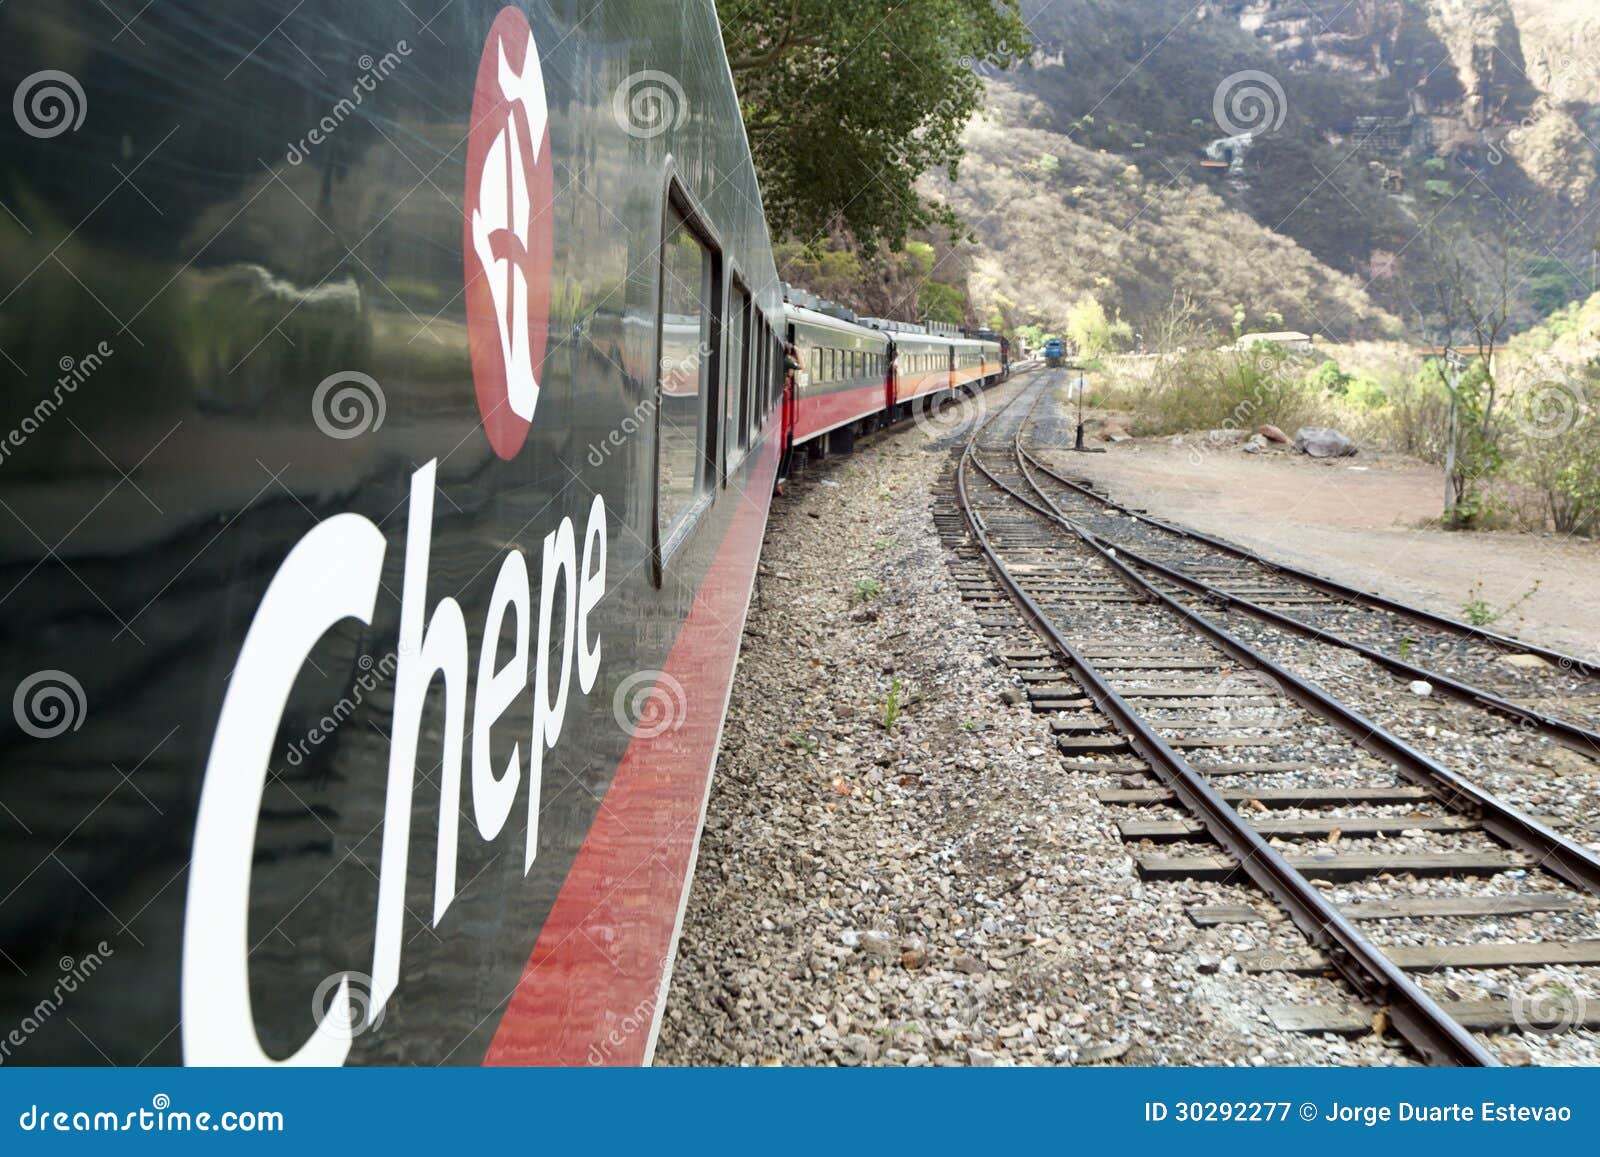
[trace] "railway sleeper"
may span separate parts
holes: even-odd
[[[1445,815],[1441,816],[1402,816],[1384,817],[1330,816],[1252,820],[1251,827],[1264,836],[1291,839],[1327,839],[1336,833],[1353,839],[1396,836],[1406,832],[1461,832],[1481,830],[1481,822],[1468,817]],[[1175,819],[1118,821],[1118,828],[1122,838],[1129,842],[1173,843],[1191,841],[1211,841],[1203,824],[1184,818]]]
[[[1286,851],[1283,856],[1289,866],[1310,880],[1332,882],[1367,879],[1382,876],[1397,877],[1486,876],[1530,868],[1532,862],[1525,856],[1502,852],[1402,854],[1392,853],[1338,853]],[[1242,869],[1232,856],[1213,853],[1170,855],[1146,854],[1135,857],[1138,870],[1143,879],[1224,881],[1243,877]]]
[[[1579,911],[1583,905],[1575,896],[1559,893],[1517,893],[1519,894],[1411,896],[1338,905],[1340,913],[1351,920],[1427,919],[1486,916],[1497,917],[1543,913],[1566,913]],[[1255,924],[1276,923],[1283,918],[1274,910],[1265,912],[1247,905],[1201,905],[1189,908],[1186,913],[1195,925],[1202,928],[1228,924]]]
[[[1443,1011],[1466,1029],[1479,1032],[1528,1031],[1540,1033],[1600,1028],[1600,1003],[1578,1002],[1574,1009],[1561,1002],[1542,1017],[1542,1003],[1534,1001],[1480,1000],[1476,1001],[1440,1001]],[[1279,1031],[1360,1036],[1374,1031],[1374,1013],[1357,1005],[1312,1005],[1268,1004],[1263,1009]]]
[[[1445,968],[1494,969],[1514,967],[1582,966],[1600,965],[1600,940],[1547,941],[1534,942],[1383,946],[1384,953],[1395,965],[1407,971],[1430,972]],[[1332,967],[1325,954],[1315,948],[1289,951],[1261,950],[1237,953],[1236,958],[1245,973],[1281,972],[1304,976],[1317,976]]]

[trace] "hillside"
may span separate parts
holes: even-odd
[[[1195,5],[1172,0],[1024,0],[1037,45],[1027,67],[991,76],[987,108],[965,134],[969,152],[956,182],[929,181],[962,215],[979,245],[968,286],[973,314],[1057,321],[1065,304],[1087,290],[1136,321],[1165,305],[1175,287],[1192,293],[1210,318],[1225,323],[1242,304],[1252,324],[1268,319],[1342,340],[1393,335],[1415,318],[1411,283],[1425,275],[1423,235],[1430,226],[1442,237],[1470,236],[1483,250],[1513,254],[1517,320],[1524,326],[1590,289],[1600,175],[1593,141],[1600,140],[1600,16],[1581,0],[1240,0]]]

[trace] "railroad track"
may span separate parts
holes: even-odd
[[[1240,962],[1245,971],[1338,974],[1356,995],[1359,1007],[1284,1007],[1268,1010],[1280,1028],[1325,1032],[1367,1031],[1378,1014],[1430,1063],[1498,1064],[1477,1033],[1511,1028],[1543,1032],[1600,1027],[1600,1001],[1590,1008],[1579,994],[1557,1010],[1521,998],[1463,1000],[1434,995],[1449,968],[1451,983],[1488,977],[1491,992],[1507,970],[1600,966],[1600,858],[1537,817],[1526,816],[1180,601],[1056,503],[1051,484],[1021,445],[1021,433],[1050,378],[1043,375],[975,431],[958,460],[950,503],[935,512],[963,597],[974,605],[1037,710],[1048,713],[1068,771],[1117,775],[1121,785],[1100,789],[1144,878],[1175,880],[1248,878],[1285,912],[1309,943],[1305,951],[1248,953]],[[1202,926],[1263,920],[1256,908],[1200,906],[1189,913]],[[1518,943],[1491,938],[1498,921],[1536,919],[1556,934]],[[1408,944],[1380,947],[1363,929],[1404,930]]]
[[[1108,545],[1124,559],[1178,591],[1218,607],[1237,610],[1303,636],[1340,645],[1407,679],[1428,681],[1436,691],[1487,708],[1592,757],[1600,757],[1600,674],[1593,662],[1422,609],[1279,563],[1219,538],[1172,524],[1110,499],[1089,480],[1069,478],[1019,443],[1017,450],[1053,508]]]

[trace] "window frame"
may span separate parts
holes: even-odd
[[[737,332],[743,343],[737,365],[725,364],[724,369],[737,380],[723,380],[724,395],[721,400],[723,423],[720,442],[721,458],[719,466],[720,486],[726,488],[735,469],[747,455],[749,447],[749,410],[751,403],[751,317],[754,307],[754,298],[736,260],[729,259],[722,264],[725,272],[722,296],[724,314],[723,339],[725,343]],[[732,416],[726,411],[736,396],[740,404],[739,411]],[[727,347],[724,343],[722,350],[726,364]],[[743,293],[743,308],[737,307]]]
[[[663,587],[665,566],[677,556],[715,500],[719,485],[722,400],[720,396],[726,261],[721,238],[678,173],[672,157],[665,162],[657,220],[652,395],[654,407],[650,486],[651,540],[651,577],[654,587]],[[674,214],[704,249],[710,268],[702,275],[711,300],[701,302],[709,318],[708,360],[697,428],[699,463],[694,498],[669,526],[662,526],[660,480],[662,390],[661,367],[664,354],[666,247]]]

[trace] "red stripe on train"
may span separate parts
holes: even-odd
[[[817,395],[803,396],[799,399],[794,440],[799,442],[847,421],[882,412],[885,401],[885,388],[883,382],[874,382],[863,387]]]
[[[779,450],[775,427],[751,475],[747,493],[723,492],[722,500],[740,503],[665,662],[662,684],[682,687],[682,726],[651,737],[640,734],[630,743],[539,936],[483,1061],[485,1065],[633,1065],[642,1063],[662,993],[662,976],[688,880],[768,508]]]

